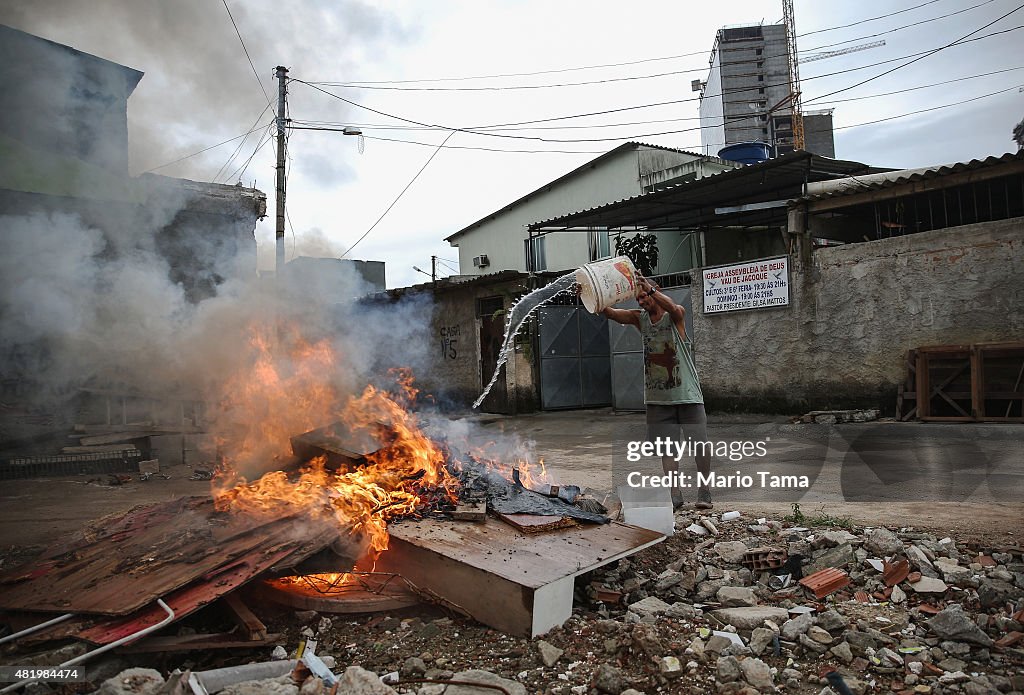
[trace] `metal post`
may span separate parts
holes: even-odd
[[[286,112],[286,77],[289,69],[281,66],[276,66],[276,76],[279,82],[278,99],[277,134],[276,189],[276,246],[275,275],[279,282],[284,270],[285,254],[285,240],[286,150],[285,132]]]

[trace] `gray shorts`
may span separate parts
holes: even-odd
[[[690,404],[664,405],[651,404],[646,406],[646,420],[648,427],[648,436],[652,439],[659,436],[668,437],[678,441],[688,438],[694,441],[707,441],[707,418],[703,402]]]

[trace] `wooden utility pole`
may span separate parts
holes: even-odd
[[[275,275],[279,282],[284,271],[285,257],[285,224],[286,216],[285,207],[286,185],[286,140],[285,136],[286,112],[286,80],[288,69],[281,66],[276,66],[276,76],[279,82],[278,97],[277,136],[276,181],[276,242]]]
[[[432,254],[431,259],[432,262],[431,265],[432,268],[431,273],[432,282],[436,282],[437,278],[437,256]]]

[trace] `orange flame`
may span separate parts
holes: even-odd
[[[435,493],[451,501],[457,500],[458,482],[445,467],[445,457],[440,447],[423,434],[412,408],[417,395],[411,372],[405,369],[392,374],[397,384],[393,395],[370,385],[338,409],[339,394],[326,377],[338,368],[329,342],[310,343],[293,331],[277,343],[292,345],[287,359],[273,359],[271,334],[255,326],[250,344],[251,369],[242,369],[229,380],[228,396],[223,400],[219,447],[230,454],[213,486],[217,510],[273,517],[302,512],[332,513],[338,524],[339,532],[365,547],[371,560],[388,547],[387,520],[414,513],[423,503],[422,494]],[[295,477],[280,470],[268,472],[250,484],[241,473],[288,459],[291,454],[291,437],[340,419],[351,433],[367,433],[384,440],[384,447],[366,456],[366,465],[335,471],[328,470],[323,456],[310,461]]]
[[[238,371],[229,377],[216,424],[218,446],[224,456],[213,490],[217,510],[271,518],[300,513],[327,514],[336,521],[340,536],[359,548],[359,565],[368,568],[388,545],[387,521],[414,513],[432,502],[457,502],[460,483],[446,467],[446,451],[424,434],[413,410],[418,396],[410,370],[395,370],[391,375],[395,385],[389,392],[371,385],[346,400],[331,376],[343,373],[329,340],[309,342],[294,327],[276,328],[253,326],[247,353],[240,355]],[[276,469],[292,461],[291,438],[340,420],[350,434],[381,442],[382,446],[365,457],[365,463],[330,471],[324,457],[315,458],[293,475]],[[496,468],[511,480],[513,467],[519,468],[521,481],[531,488],[548,478],[542,461],[531,467],[526,453],[515,452],[513,465],[497,462],[496,447],[486,445],[470,454],[474,459]],[[254,482],[248,482],[245,475],[257,474]]]

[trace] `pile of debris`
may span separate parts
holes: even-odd
[[[273,625],[283,635],[273,657],[287,660],[289,648],[314,639],[332,673],[296,673],[285,663],[277,676],[245,685],[235,684],[220,692],[330,692],[338,680],[337,692],[438,694],[543,693],[553,695],[636,695],[640,693],[804,693],[810,695],[885,693],[1024,693],[1024,558],[1021,547],[975,544],[908,529],[803,527],[767,519],[750,520],[731,513],[676,521],[693,529],[576,580],[576,610],[564,625],[535,640],[507,634],[459,617],[404,616],[328,617],[309,611],[288,613],[289,625]],[[459,682],[474,681],[500,686],[470,689]],[[123,673],[101,692],[126,692],[114,686]]]

